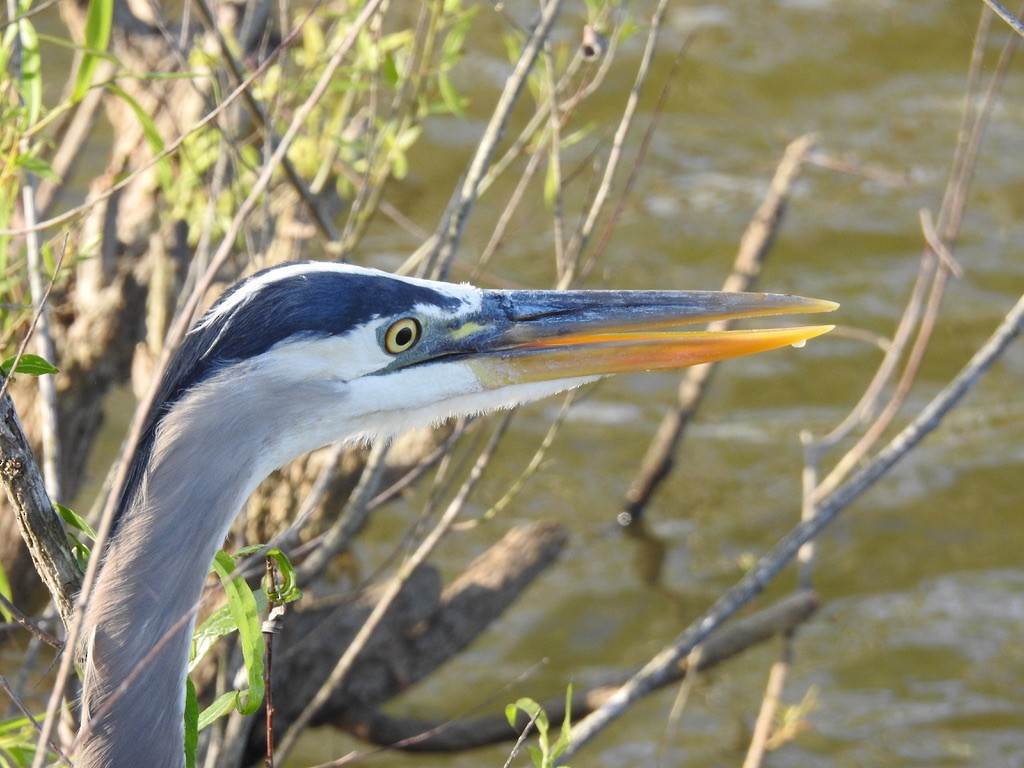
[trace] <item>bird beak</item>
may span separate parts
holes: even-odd
[[[832,311],[839,306],[833,302],[779,294],[679,291],[486,291],[480,319],[453,332],[468,346],[466,360],[488,388],[524,382],[607,375],[620,372],[679,368],[798,344],[833,329],[833,325],[822,325],[752,330],[684,331],[666,329],[683,324],[781,314]]]

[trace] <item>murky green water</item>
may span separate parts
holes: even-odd
[[[594,284],[715,288],[721,283],[741,233],[789,139],[813,131],[828,155],[890,175],[896,181],[807,168],[761,286],[839,300],[839,323],[889,335],[909,290],[921,245],[917,210],[938,207],[955,140],[979,3],[795,0],[788,2],[675,3],[652,82],[659,89],[686,30],[702,23],[672,89],[646,164],[610,246],[609,266]],[[402,714],[458,714],[494,697],[493,711],[517,695],[558,696],[570,679],[580,688],[647,659],[741,575],[743,557],[764,552],[798,516],[800,429],[823,432],[845,415],[879,359],[874,348],[833,335],[798,350],[727,364],[684,449],[681,465],[650,512],[649,528],[666,546],[659,581],[648,584],[649,551],[611,526],[622,493],[676,382],[672,374],[636,376],[605,383],[586,400],[559,438],[551,460],[504,520],[449,540],[442,555],[452,572],[512,522],[544,516],[563,521],[574,533],[568,555],[481,642],[427,685],[393,707]],[[1024,357],[1018,344],[938,433],[844,515],[823,540],[816,580],[825,607],[801,633],[786,701],[816,700],[804,733],[769,757],[772,766],[1021,765],[1024,761],[1024,523],[1021,519]],[[957,254],[966,275],[950,287],[940,329],[912,406],[916,409],[961,366],[1024,288],[1024,131],[1024,79],[1017,65],[988,135]],[[737,765],[758,705],[773,650],[764,648],[701,681],[672,741],[662,741],[673,692],[655,695],[614,725],[574,764],[592,766],[650,766],[660,754],[669,766]],[[441,209],[480,125],[445,119],[433,124],[394,200],[428,227]],[[557,404],[524,409],[502,457],[507,477],[493,477],[477,498],[482,509],[525,464]],[[513,245],[491,265],[496,275],[529,273],[541,284],[551,279],[550,245],[523,220]],[[594,116],[612,119],[626,95],[643,42],[639,35],[602,91]],[[369,765],[502,765],[507,747],[460,757],[378,756]],[[499,60],[476,57],[473,114],[488,113]],[[328,759],[357,745],[323,731],[308,742],[304,759]],[[381,254],[404,254],[416,243],[381,229],[367,241]],[[401,509],[380,514],[371,533],[384,539],[402,527]],[[468,255],[487,240],[481,210],[463,247]],[[549,662],[511,692],[503,688],[543,659]],[[363,553],[369,562],[385,547],[368,538]],[[657,92],[645,98],[645,124]],[[502,29],[496,16],[480,28]]]

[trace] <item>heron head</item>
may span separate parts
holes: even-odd
[[[616,372],[683,367],[795,344],[828,331],[831,325],[732,331],[679,330],[678,326],[719,319],[832,310],[834,303],[783,295],[687,291],[573,291],[485,290],[470,286],[415,279],[347,265],[306,263],[271,268],[242,282],[213,307],[190,334],[181,355],[190,372],[164,387],[181,394],[213,377],[256,372],[280,394],[308,400],[298,406],[313,413],[324,434],[308,435],[317,444],[344,438],[386,437],[450,417],[508,407],[565,390]]]

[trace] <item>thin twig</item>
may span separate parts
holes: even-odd
[[[633,189],[639,177],[656,131],[666,107],[672,86],[688,52],[695,33],[688,33],[680,43],[653,110],[645,131],[641,139],[629,172],[615,206],[609,215],[588,257],[577,270],[581,278],[589,274],[606,249],[626,209]],[[581,252],[577,257],[577,262],[582,257]]]
[[[562,143],[561,128],[564,117],[559,109],[555,71],[555,65],[551,41],[546,40],[543,48],[544,80],[550,102],[548,126],[549,145],[548,156],[548,174],[551,181],[552,231],[555,262],[555,272],[559,279],[568,272],[568,266],[565,261],[564,209],[564,180],[562,170]]]
[[[688,368],[680,382],[676,402],[666,413],[625,496],[619,518],[620,524],[627,525],[639,518],[650,499],[670,471],[686,428],[698,408],[716,367],[714,363]],[[759,275],[764,261],[781,223],[786,201],[801,166],[814,144],[813,135],[806,135],[795,140],[788,146],[771,182],[768,193],[751,220],[744,234],[730,274],[724,282],[722,291],[749,291]],[[725,330],[732,324],[726,319],[709,323],[708,330]]]
[[[420,272],[443,278],[449,271],[471,210],[479,194],[479,187],[505,129],[514,107],[543,44],[547,39],[561,8],[562,0],[548,0],[543,6],[538,20],[527,41],[498,101],[461,184],[452,199],[436,234],[436,240]]]
[[[573,266],[559,276],[558,288],[567,288],[575,279],[580,258],[586,247],[600,214],[609,195],[624,148],[650,69],[657,46],[658,37],[667,7],[667,0],[661,0],[653,13],[644,51],[626,105],[612,141],[612,147],[605,165],[603,177],[586,215],[581,221],[566,249],[566,261]]]
[[[510,768],[512,762],[522,748],[535,725],[536,719],[540,714],[540,709],[530,717],[529,721],[519,734],[502,768]]]
[[[807,462],[816,465],[823,454],[853,429],[857,422],[880,408],[877,415],[853,447],[848,450],[815,488],[814,495],[819,498],[827,495],[850,475],[890,426],[906,401],[927,348],[938,316],[938,309],[949,273],[943,262],[930,247],[922,253],[918,278],[890,347],[886,352],[873,380],[859,403],[845,420],[828,435],[806,448]],[[1004,46],[980,107],[974,108],[974,90],[980,82],[980,56],[977,52],[984,44],[985,19],[987,12],[983,11],[969,78],[970,89],[965,98],[964,112],[950,176],[934,229],[942,242],[951,242],[956,238],[966,206],[966,192],[976,166],[981,144],[1013,53],[1019,43],[1019,38],[1011,37]],[[881,401],[883,386],[895,373],[897,364],[916,329],[917,333],[893,393],[883,407]]]
[[[544,100],[537,108],[525,126],[503,154],[490,165],[477,187],[478,198],[484,195],[512,164],[525,153],[531,144],[543,144],[546,140],[549,121],[549,111],[555,104],[550,100]],[[520,174],[516,191],[503,211],[499,224],[501,231],[492,236],[483,256],[479,258],[470,280],[479,275],[501,241],[504,230],[507,226],[526,189],[528,180],[532,179],[543,158],[542,152],[529,152],[528,169]],[[618,47],[617,39],[623,23],[624,13],[618,13],[616,27],[610,38],[611,42],[595,75],[562,103],[558,105],[564,119],[587,97],[595,92],[611,70]],[[419,248],[395,271],[399,274],[410,274],[422,267],[439,242],[439,234],[424,239]],[[559,80],[558,93],[562,94],[567,91],[585,61],[578,51]]]
[[[275,559],[267,555],[265,576],[268,601],[268,615],[262,626],[265,645],[264,689],[266,736],[266,745],[265,764],[266,768],[274,768],[274,716],[272,668],[273,660],[273,638],[280,628],[285,606],[276,604],[274,597],[278,591]]]
[[[760,768],[768,748],[769,739],[790,667],[792,658],[792,648],[791,635],[787,635],[783,642],[781,657],[771,666],[761,708],[757,717],[747,753],[742,768]]]
[[[673,741],[684,710],[701,669],[701,663],[704,647],[698,644],[687,656],[685,666],[687,673],[683,678],[668,716],[660,754],[659,763],[663,768],[666,764],[666,757],[669,745]]]
[[[1019,36],[1024,37],[1024,24],[1000,3],[996,0],[982,0]]]
[[[306,184],[287,157],[282,157],[281,165],[290,183],[295,190],[315,225],[328,243],[338,241],[340,236],[333,222],[323,211]],[[193,0],[209,31],[214,35],[223,58],[236,84],[244,83],[247,79],[241,65],[234,56],[206,0]],[[268,115],[249,87],[242,91],[242,99],[255,119],[259,122],[270,146],[276,148],[277,140]]]
[[[14,622],[30,633],[37,639],[53,648],[60,650],[63,646],[60,640],[42,629],[29,619],[9,600],[2,594],[0,594],[0,607],[10,614]]]
[[[54,376],[41,376],[38,380],[40,398],[38,402],[43,460],[42,468],[48,494],[52,498],[61,498],[60,449],[57,400]],[[38,321],[34,338],[38,354],[50,363],[56,363],[56,353],[50,328],[49,315],[45,299],[49,294],[57,273],[50,277],[49,285],[44,287],[43,268],[38,232],[29,231],[25,238],[28,278],[32,300],[37,307]],[[28,175],[22,188],[22,200],[24,220],[29,227],[35,223],[36,217],[35,194],[36,184],[32,177]]]
[[[0,674],[0,686],[10,698],[12,702],[25,719],[28,721],[37,732],[41,733],[40,725],[36,719],[15,694],[4,676]],[[59,757],[61,761],[70,766],[71,762],[63,752],[60,745],[51,740],[49,746]]]

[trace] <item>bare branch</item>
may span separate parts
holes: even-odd
[[[469,213],[478,196],[481,181],[484,177],[498,142],[504,133],[508,120],[537,57],[561,9],[562,0],[549,0],[542,7],[541,14],[528,39],[498,101],[468,169],[464,180],[453,197],[448,210],[430,244],[430,252],[423,265],[422,271],[442,278],[447,274],[464,230]]]
[[[649,447],[638,472],[626,494],[619,518],[621,524],[627,525],[639,518],[654,492],[670,471],[683,433],[699,406],[716,367],[715,363],[689,367],[682,377],[677,394],[677,401],[666,413]],[[748,291],[758,277],[782,220],[786,200],[800,168],[814,145],[814,136],[806,135],[795,140],[788,146],[772,180],[768,193],[745,231],[731,272],[723,284],[723,291]],[[709,323],[708,331],[726,330],[732,323],[725,320]]]
[[[527,725],[523,714],[514,731],[502,715],[431,722],[399,718],[374,710],[364,712],[336,725],[371,743],[415,752],[445,752],[460,751],[510,740]],[[695,671],[701,672],[709,670],[758,644],[762,643],[803,623],[817,610],[818,596],[810,591],[799,591],[764,609],[724,627],[704,647]],[[619,684],[609,683],[586,690],[574,691],[570,714],[574,723],[600,708],[617,690]],[[565,696],[558,696],[541,703],[553,729],[557,728],[566,717]],[[674,666],[670,675],[661,681],[660,686],[672,685],[690,677],[688,663]]]
[[[8,392],[4,391],[0,395],[0,476],[18,521],[19,527],[37,570],[55,601],[62,619],[67,625],[74,612],[74,600],[81,583],[82,574],[68,544],[67,534],[47,493],[32,451],[21,425]]]
[[[997,0],[982,0],[1019,36],[1024,37],[1024,24]]]

